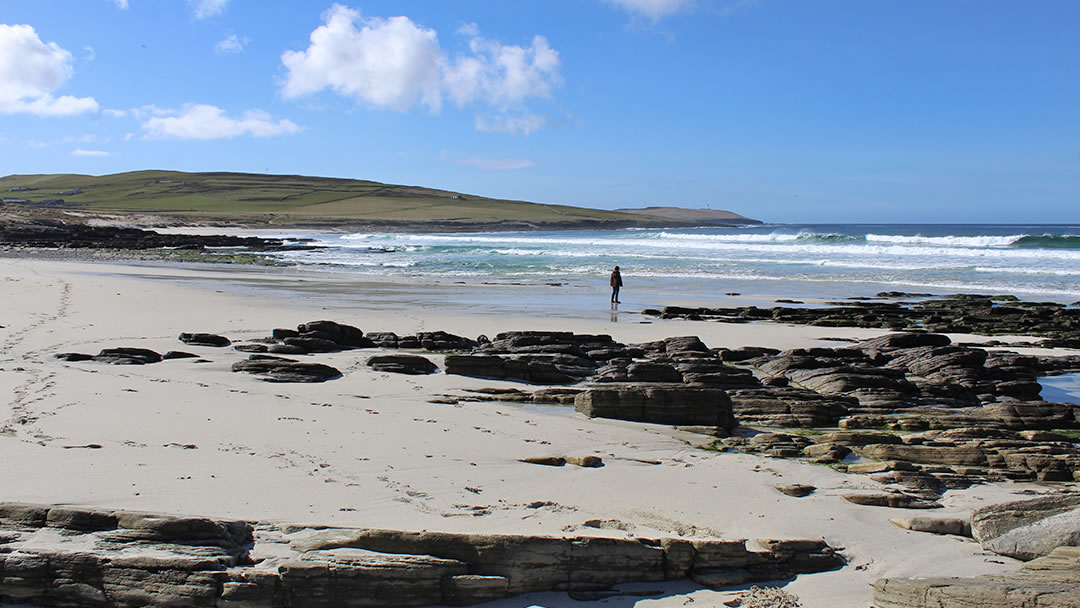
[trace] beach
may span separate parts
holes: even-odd
[[[801,575],[784,586],[807,606],[864,606],[870,603],[872,582],[883,577],[966,576],[1014,571],[1019,562],[986,552],[969,539],[912,532],[890,524],[888,519],[911,515],[906,510],[852,505],[842,493],[884,487],[870,478],[800,461],[702,449],[712,438],[665,425],[587,418],[565,407],[492,402],[433,403],[439,396],[464,394],[471,389],[521,388],[521,383],[444,374],[416,376],[376,372],[365,365],[370,349],[326,353],[317,359],[342,371],[342,377],[320,384],[269,383],[229,369],[247,355],[234,349],[183,345],[176,337],[183,332],[209,332],[238,342],[269,336],[271,331],[325,318],[373,332],[443,331],[472,337],[526,329],[610,335],[622,343],[640,343],[675,336],[697,336],[711,348],[753,346],[779,348],[830,346],[883,334],[884,330],[663,320],[644,317],[631,307],[613,314],[602,294],[595,305],[578,300],[565,314],[550,314],[554,303],[533,307],[522,299],[558,299],[553,287],[426,285],[416,281],[361,280],[304,270],[61,261],[10,257],[0,260],[5,296],[0,304],[0,385],[7,396],[0,440],[2,500],[332,526],[475,533],[744,539],[773,538],[823,539],[843,552],[848,565],[836,571]],[[979,506],[1013,500],[1040,486],[1007,481],[948,491],[934,515],[964,517]],[[93,352],[114,347],[185,350],[198,356],[140,367],[55,359],[61,352]],[[649,606],[720,605],[739,591],[712,591],[685,581],[662,584],[660,596],[614,599],[596,604]],[[499,599],[492,607],[581,605],[560,592]],[[604,467],[545,467],[519,461],[530,456],[601,456]],[[773,486],[798,483],[819,488],[806,499],[782,495]],[[441,367],[443,354],[427,356]]]

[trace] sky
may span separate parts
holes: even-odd
[[[1080,223],[1080,3],[1070,0],[535,0],[291,1],[224,0],[0,0],[0,175],[35,173],[104,174],[136,170],[231,171],[355,178],[444,189],[484,196],[607,209],[661,205],[721,209],[776,223]]]

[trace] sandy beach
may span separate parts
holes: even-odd
[[[514,330],[555,330],[608,335],[625,344],[696,334],[710,347],[762,346],[784,348],[837,345],[838,339],[869,338],[882,331],[753,323],[740,325],[642,318],[631,309],[611,314],[602,294],[594,305],[579,295],[560,308],[558,288],[373,282],[279,269],[158,266],[0,258],[0,392],[6,396],[0,420],[0,501],[75,505],[252,520],[456,532],[735,538],[822,538],[845,554],[849,565],[837,571],[800,576],[783,587],[807,606],[868,606],[873,582],[881,577],[963,576],[1014,571],[1019,562],[985,552],[971,539],[909,532],[889,523],[890,518],[911,516],[908,510],[851,505],[840,493],[881,487],[867,476],[844,474],[822,465],[701,449],[711,438],[665,426],[585,418],[571,408],[493,403],[431,403],[431,399],[472,389],[522,387],[519,383],[447,375],[409,376],[372,371],[365,363],[378,349],[321,354],[318,359],[343,371],[343,377],[321,384],[268,383],[229,368],[247,355],[229,348],[189,346],[178,342],[180,332],[209,332],[238,341],[268,336],[273,329],[321,319],[401,334],[439,330],[470,337]],[[112,366],[97,362],[64,362],[53,355],[122,346],[195,352],[199,357],[142,366]],[[661,596],[597,601],[596,606],[720,606],[738,591],[711,591],[687,581],[663,585]],[[996,483],[949,491],[934,516],[964,516],[980,506],[1017,499],[1032,483]],[[603,468],[547,467],[520,462],[521,457],[601,455]],[[521,596],[488,604],[494,607],[582,606],[559,592]],[[797,500],[773,489],[783,482],[816,485],[816,494]]]

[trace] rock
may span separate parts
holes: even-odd
[[[673,383],[683,383],[683,375],[673,366],[669,364],[645,362],[639,362],[637,363],[632,363],[626,367],[626,375],[627,381],[634,382],[641,382],[660,383],[664,382]]]
[[[560,467],[565,465],[567,461],[563,457],[543,456],[538,457],[528,457],[519,459],[520,462],[549,466],[553,466]]]
[[[577,411],[591,418],[612,418],[624,420],[674,425],[692,425],[715,426],[730,430],[736,426],[729,399],[723,390],[680,386],[638,385],[586,389],[575,397],[575,407]]]
[[[915,471],[915,466],[909,462],[903,461],[884,461],[880,462],[854,463],[847,466],[847,472],[852,473],[865,474],[880,473],[890,471]]]
[[[422,356],[402,354],[394,354],[390,355],[377,355],[368,359],[367,365],[376,371],[418,375],[431,374],[438,371],[438,367],[430,360]]]
[[[22,604],[70,606],[183,606],[195,608],[251,608],[257,606],[355,606],[392,607],[469,604],[530,592],[598,590],[625,583],[675,580],[690,577],[714,584],[769,580],[833,568],[843,560],[823,541],[764,539],[765,552],[749,552],[743,542],[711,539],[566,537],[318,528],[287,525],[273,526],[283,534],[295,535],[288,544],[269,539],[274,557],[253,565],[249,552],[255,541],[252,525],[238,522],[120,511],[101,511],[69,507],[0,503],[0,526],[5,530],[0,553],[0,598]]]
[[[162,360],[186,359],[187,358],[198,358],[198,355],[182,351],[168,351],[162,355]]]
[[[984,451],[973,445],[938,446],[883,444],[871,444],[854,448],[856,453],[865,458],[871,458],[879,460],[902,460],[915,463],[924,463],[975,466],[987,466],[987,458]]]
[[[433,332],[421,332],[416,335],[416,338],[422,348],[431,351],[469,351],[478,346],[477,342],[468,338],[447,333],[443,331],[437,331]]]
[[[902,493],[864,493],[860,494],[846,494],[842,497],[849,502],[866,506],[877,506],[897,508],[918,509],[941,508],[941,504],[921,498]]]
[[[972,537],[972,532],[970,523],[967,519],[955,518],[909,517],[911,518],[896,518],[888,520],[898,527],[918,532],[925,532],[934,534]]]
[[[1035,608],[1052,608],[1080,606],[1080,549],[1073,547],[1060,547],[1047,556],[1023,564],[1019,572],[1003,575],[986,575],[970,578],[950,578],[878,579],[873,586],[873,601],[876,608],[965,608],[975,606],[983,608],[1012,608],[1021,606]]]
[[[70,362],[75,362],[92,360],[95,358],[93,355],[81,353],[60,353],[53,355],[58,359]]]
[[[181,333],[178,338],[182,342],[189,345],[201,346],[220,347],[230,346],[231,342],[228,338],[218,335],[207,333]]]
[[[335,368],[324,364],[303,362],[264,355],[251,355],[248,360],[236,362],[232,366],[232,371],[264,375],[264,380],[276,382],[321,382],[341,376],[341,372]]]
[[[240,352],[255,353],[265,353],[269,352],[269,346],[265,344],[253,344],[239,344],[234,346],[235,350]]]
[[[372,348],[375,344],[364,337],[363,333],[359,328],[331,321],[322,320],[313,321],[299,325],[297,329],[300,338],[305,338],[328,341],[341,347]],[[289,343],[289,339],[285,338],[285,343]],[[308,352],[330,352],[328,351],[315,351]]]
[[[491,355],[447,355],[444,360],[445,372],[449,374],[460,375],[471,377],[502,379],[507,377],[507,369],[506,362],[502,357]]]
[[[343,349],[343,345],[337,342],[310,335],[301,335],[303,336],[286,338],[282,341],[286,345],[298,349],[303,353],[324,353],[337,352]]]
[[[785,495],[800,498],[805,497],[815,492],[817,488],[813,486],[801,484],[780,484],[773,487]]]
[[[591,468],[596,468],[604,466],[602,458],[592,455],[587,455],[583,456],[568,456],[564,459],[566,463],[582,467]]]
[[[986,550],[1023,560],[1029,560],[1047,555],[1058,546],[1074,546],[1080,544],[1080,494],[1070,493],[983,507],[973,512],[971,519],[972,535]]]
[[[364,335],[366,337],[380,347],[385,348],[398,348],[399,344],[399,339],[396,333],[390,332],[368,332]]]
[[[458,606],[471,605],[508,597],[509,578],[500,576],[463,575],[446,577],[443,582],[443,600],[445,604]]]
[[[160,362],[162,358],[160,354],[152,350],[140,348],[126,347],[103,349],[93,360],[116,365],[140,365]]]
[[[760,425],[790,427],[806,427],[810,428],[834,426],[840,418],[846,415],[849,407],[858,406],[858,400],[851,398],[825,396],[810,390],[780,386],[768,386],[757,388],[740,388],[727,391],[732,403],[733,411],[740,424],[751,426]]]

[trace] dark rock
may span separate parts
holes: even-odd
[[[777,490],[786,495],[799,498],[805,497],[815,492],[817,488],[813,486],[801,484],[782,484],[774,486]]]
[[[269,346],[265,344],[256,344],[250,343],[248,344],[239,344],[234,346],[234,349],[241,352],[254,353],[265,353],[269,352]]]
[[[340,371],[330,366],[317,363],[308,363],[266,356],[252,355],[248,360],[236,362],[232,366],[232,371],[263,375],[263,380],[278,382],[321,382],[342,376]]]
[[[727,391],[732,403],[733,411],[740,424],[792,427],[823,427],[834,426],[840,418],[846,415],[849,407],[858,406],[858,401],[852,398],[825,396],[813,391],[798,388],[769,386],[757,388],[740,388]]]
[[[138,365],[161,362],[162,358],[160,354],[154,351],[148,349],[128,347],[121,347],[101,350],[99,354],[93,358],[96,361],[119,365]]]
[[[231,342],[228,338],[218,335],[206,333],[181,333],[178,338],[182,342],[189,345],[201,346],[220,347],[230,346]]]
[[[367,365],[376,371],[409,374],[414,375],[433,374],[439,369],[433,362],[423,356],[402,354],[391,354],[389,355],[377,355],[368,359]]]
[[[162,355],[162,360],[169,360],[191,358],[198,358],[198,355],[191,353],[180,351],[168,351]]]
[[[304,353],[322,353],[337,352],[343,349],[343,345],[341,343],[317,337],[313,337],[313,334],[308,334],[298,337],[283,339],[284,344],[299,349]]]
[[[286,338],[295,337],[299,337],[300,333],[296,330],[284,328],[276,328],[272,330],[272,338],[275,340],[283,340]]]
[[[53,356],[58,359],[70,362],[86,361],[95,359],[94,355],[79,353],[59,353]]]
[[[679,386],[632,385],[587,389],[575,397],[575,409],[586,416],[675,425],[692,425],[715,426],[730,430],[734,428],[735,421],[731,411],[731,402],[722,390]]]
[[[396,333],[390,332],[367,332],[365,336],[366,337],[378,346],[382,348],[399,348],[399,339]]]

